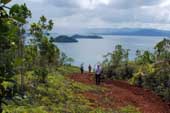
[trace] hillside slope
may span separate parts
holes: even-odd
[[[134,106],[139,109],[140,112],[145,113],[170,113],[170,109],[168,105],[162,101],[160,97],[159,97],[153,93],[151,91],[140,88],[133,86],[132,86],[127,83],[123,81],[104,81],[99,87],[105,88],[108,90],[102,93],[90,92],[86,92],[83,94],[86,98],[92,102],[93,102],[93,105],[92,105],[94,108],[99,106],[105,108],[117,108],[124,107],[130,105]],[[94,76],[87,74],[82,75],[80,74],[75,74],[70,77],[70,78],[74,80],[82,83],[94,85],[95,83]],[[132,113],[134,112],[130,112],[128,113]]]
[[[93,92],[99,95],[105,92],[106,90],[105,88],[99,87],[93,84],[86,84],[75,81],[69,79],[70,75],[76,75],[74,76],[78,75],[73,73],[80,73],[79,68],[67,66],[63,66],[53,70],[52,72],[48,74],[48,77],[45,83],[38,82],[35,75],[31,72],[27,72],[25,76],[25,95],[23,98],[19,95],[14,96],[14,98],[5,102],[9,105],[3,105],[3,109],[4,109],[3,113],[129,113],[130,110],[131,112],[130,113],[139,113],[134,106],[129,106],[122,107],[118,109],[115,107],[110,106],[109,109],[103,108],[105,107],[99,106],[93,107],[94,102],[88,99],[87,99],[85,94],[89,92]],[[17,76],[17,81],[19,84],[19,76]]]

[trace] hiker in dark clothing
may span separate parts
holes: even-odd
[[[88,67],[89,73],[91,73],[92,68],[90,64],[89,65]]]
[[[80,67],[81,74],[85,73],[84,72],[84,67],[82,63]]]
[[[101,69],[100,65],[97,65],[97,67],[95,71],[96,81],[96,85],[100,85],[100,79],[101,73]]]

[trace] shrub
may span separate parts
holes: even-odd
[[[130,82],[133,84],[140,86],[144,86],[143,87],[151,90],[155,92],[165,100],[168,101],[170,100],[170,68],[169,64],[166,64],[166,66],[164,66],[160,64],[159,65],[150,67],[144,69],[144,71],[142,70],[141,72],[141,70],[133,76]],[[145,67],[147,67],[146,65]]]
[[[48,70],[46,68],[40,67],[34,70],[34,75],[37,76],[37,77],[39,81],[44,83],[48,74]]]
[[[137,110],[134,106],[130,106],[129,104],[129,106],[121,108],[120,111],[122,113],[140,113],[138,109]]]

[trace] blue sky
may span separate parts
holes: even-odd
[[[83,28],[117,28],[128,27],[137,28],[135,27],[147,28],[170,29],[170,0],[12,0],[12,4],[19,3],[19,4],[26,3],[29,8],[31,9],[33,16],[32,20],[35,21],[42,15],[44,15],[50,19],[54,19],[53,20],[55,24],[54,28],[56,31],[65,30],[75,30]]]

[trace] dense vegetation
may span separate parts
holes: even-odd
[[[67,62],[71,62],[73,60],[62,54],[60,55],[59,49],[53,44],[53,40],[49,38],[46,34],[53,28],[53,24],[52,20],[48,20],[43,15],[37,23],[31,23],[29,31],[33,38],[27,46],[25,43],[25,38],[26,30],[24,29],[26,24],[28,24],[27,19],[31,17],[31,11],[27,8],[26,4],[20,5],[16,4],[11,7],[5,6],[12,0],[1,0],[0,3],[0,113],[3,111],[3,106],[8,104],[11,107],[8,107],[7,111],[12,113],[16,112],[19,113],[19,111],[9,111],[15,109],[17,105],[21,105],[31,107],[32,103],[35,103],[35,105],[38,105],[35,99],[35,98],[39,99],[35,96],[40,96],[40,92],[44,94],[46,92],[46,83],[50,84],[48,80],[50,76],[47,75],[53,72],[61,65],[67,64]],[[44,88],[45,92],[39,91],[38,92],[38,88]],[[36,87],[36,90],[31,90]],[[21,111],[24,112],[30,112],[28,111]],[[34,93],[31,91],[35,91]],[[55,78],[51,79],[52,80]]]
[[[81,95],[81,92],[89,91],[102,92],[105,90],[96,86],[78,83],[67,78],[66,74],[67,75],[74,73],[79,73],[79,69],[75,67],[69,66],[74,59],[67,57],[64,53],[60,53],[59,49],[53,44],[53,39],[48,37],[49,31],[51,31],[53,27],[53,21],[46,18],[47,17],[42,16],[38,22],[30,24],[29,33],[34,37],[30,40],[29,45],[25,43],[26,35],[29,31],[24,29],[26,24],[29,25],[27,19],[31,17],[31,11],[27,8],[26,4],[20,5],[16,4],[11,7],[5,6],[12,0],[1,0],[0,3],[0,113],[65,113],[104,113],[123,112],[127,113],[132,111],[138,113],[135,107],[131,106],[114,110],[115,109],[106,110],[102,108],[95,108],[97,109],[91,107],[91,102]]]
[[[160,96],[166,101],[170,101],[170,40],[168,39],[164,39],[155,45],[155,50],[153,53],[148,51],[143,51],[137,50],[136,53],[136,57],[135,61],[129,61],[128,54],[129,56],[129,51],[128,49],[124,49],[121,45],[117,45],[112,53],[107,54],[104,63],[103,61],[104,72],[105,76],[110,79],[116,79],[129,80],[130,83],[142,87],[149,89],[155,92]]]
[[[103,92],[105,89],[95,86],[91,86],[75,82],[68,79],[66,75],[80,72],[76,67],[69,66],[74,59],[68,57],[58,49],[56,45],[52,42],[55,41],[47,35],[53,29],[53,21],[46,18],[43,15],[38,22],[30,24],[29,32],[33,37],[30,41],[29,45],[25,44],[26,35],[25,25],[29,25],[27,19],[31,17],[31,11],[27,8],[26,4],[20,5],[16,4],[11,7],[5,6],[12,0],[1,0],[0,3],[0,113],[63,113],[108,113],[114,113],[124,112],[122,113],[139,112],[132,106],[128,106],[124,108],[107,110],[100,108],[92,108],[90,105],[91,103],[81,95],[81,92],[90,91]],[[138,50],[135,61],[129,61],[128,57],[129,53],[129,50],[123,49],[121,45],[117,45],[114,51],[105,56],[106,60],[103,62],[104,72],[107,78],[129,80],[131,83],[142,87],[151,89],[161,96],[162,96],[164,100],[169,101],[170,99],[170,40],[164,39],[155,46],[155,52],[153,53],[146,51],[143,52]]]

